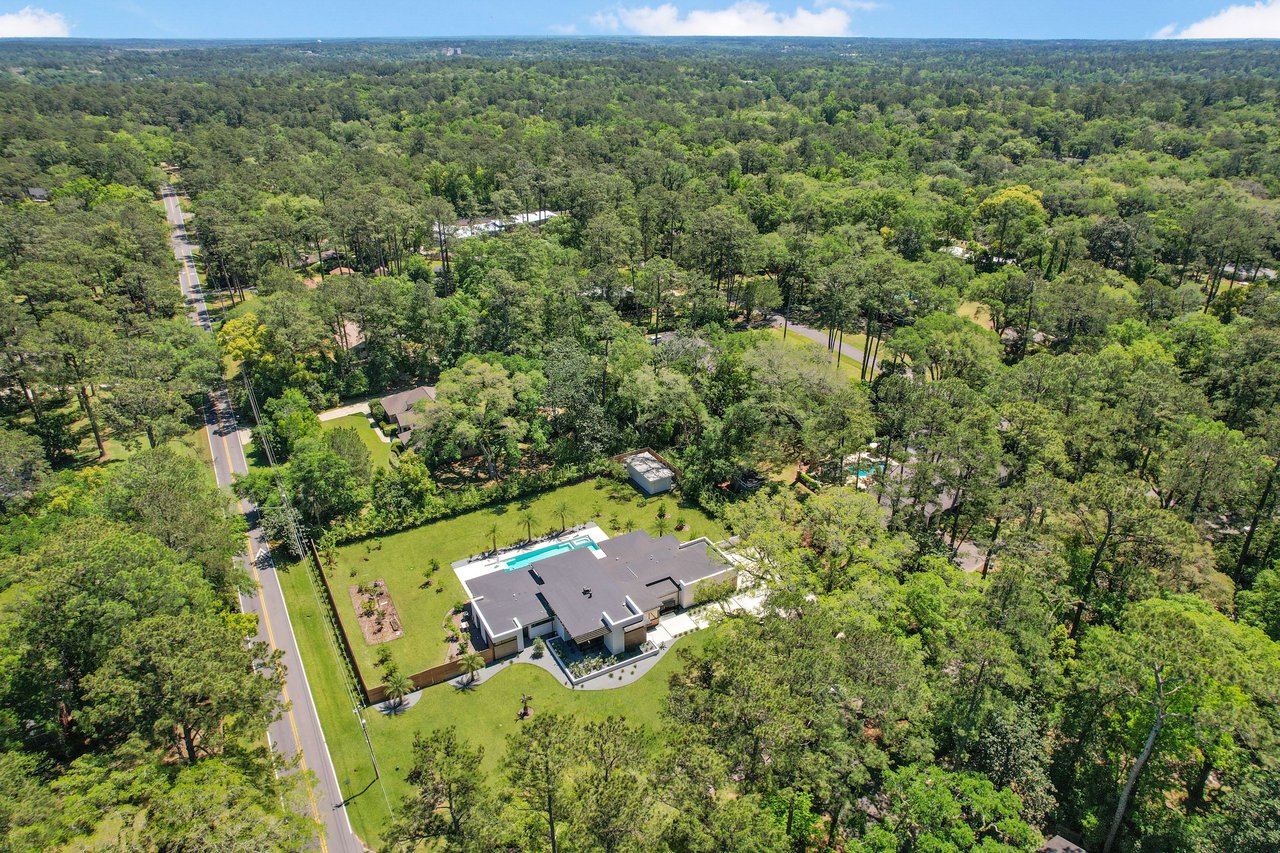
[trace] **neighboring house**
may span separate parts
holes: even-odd
[[[403,445],[408,445],[416,417],[413,407],[419,401],[425,399],[435,400],[435,390],[433,386],[420,386],[409,390],[386,396],[379,401],[385,413],[385,420],[396,425],[396,432]]]
[[[312,253],[305,255],[301,260],[302,265],[307,266],[314,265],[323,261],[325,262],[337,260],[341,258],[341,253],[334,249],[326,249],[318,254]]]
[[[560,214],[550,210],[538,210],[530,212],[517,214],[497,219],[488,219],[473,221],[462,221],[453,227],[454,238],[459,240],[491,234],[495,234],[517,225],[539,225]]]
[[[50,191],[44,188],[28,187],[25,192],[28,197],[35,201],[42,202],[46,202],[50,200]]]
[[[668,491],[675,486],[675,473],[672,468],[648,450],[625,457],[624,464],[631,479],[646,495],[650,496]]]
[[[1088,853],[1085,849],[1069,841],[1061,836],[1054,836],[1046,841],[1045,845],[1040,849],[1040,853]]]
[[[517,653],[536,638],[553,634],[582,648],[599,643],[612,655],[641,645],[663,612],[685,609],[695,604],[695,592],[702,583],[733,580],[738,570],[705,538],[681,544],[672,534],[656,539],[642,530],[550,555],[530,564],[498,570],[467,581],[473,613],[496,658]]]

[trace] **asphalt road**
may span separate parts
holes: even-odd
[[[283,695],[288,711],[268,729],[270,745],[291,761],[297,755],[299,768],[313,771],[317,783],[306,804],[314,817],[323,823],[325,833],[316,843],[319,850],[359,853],[365,849],[351,830],[340,788],[317,715],[277,574],[257,519],[257,507],[244,500],[237,505],[246,518],[250,529],[247,538],[248,566],[259,588],[254,595],[240,595],[241,610],[258,615],[259,639],[282,651],[287,676]],[[205,405],[206,431],[218,486],[230,488],[233,473],[248,473],[237,417],[224,386],[211,394]],[[180,264],[179,283],[193,323],[211,333],[211,322],[193,257],[194,245],[189,239],[178,198],[172,187],[166,184],[162,193],[171,233],[171,245]]]
[[[799,324],[792,321],[786,324],[788,334],[798,334],[803,337],[826,346],[828,342],[827,332]],[[864,352],[862,348],[848,342],[853,339],[861,339],[863,335],[846,333],[843,344],[838,342],[837,346],[845,359],[852,359],[856,365],[860,365],[864,357]],[[770,317],[772,325],[778,328],[782,328],[784,323],[783,317],[777,313]],[[870,365],[873,374],[879,369],[880,359],[872,359]]]

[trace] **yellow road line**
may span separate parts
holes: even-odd
[[[252,540],[246,535],[246,554],[255,581],[259,589],[257,596],[261,606],[261,613],[269,644],[273,649],[277,648],[265,600],[261,592],[262,585],[253,550]],[[282,695],[286,705],[286,713],[291,729],[301,769],[305,772],[307,767],[295,718],[288,693],[287,684],[282,683]],[[328,848],[324,838],[323,823],[313,789],[308,785],[308,797],[313,815],[322,825],[322,830],[318,838],[321,850],[327,852]],[[222,422],[221,413],[218,411],[215,398],[214,412],[218,419],[219,434],[224,450],[224,457],[227,461],[228,470],[232,469],[231,455]]]

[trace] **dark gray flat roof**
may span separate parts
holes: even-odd
[[[657,600],[673,595],[678,594],[678,588],[675,583],[668,578],[663,578],[647,585],[646,588],[653,597]]]
[[[710,558],[706,544],[696,541],[682,544],[673,533],[656,539],[644,530],[637,530],[608,540],[600,545],[606,556],[605,561],[610,561],[627,566],[635,580],[643,586],[663,578],[691,582],[716,574],[724,569],[724,564]]]
[[[474,607],[482,614],[484,620],[494,634],[501,635],[520,625],[528,625],[543,621],[552,615],[540,594],[540,587],[529,569],[520,569],[511,572],[499,571],[471,579],[467,584],[472,594]]]
[[[626,594],[615,575],[606,565],[610,558],[597,559],[589,548],[581,548],[539,561],[532,570],[543,579],[542,593],[546,601],[569,635],[576,637],[595,631],[604,625],[603,616],[606,612],[615,623],[633,615],[623,600]],[[601,547],[606,550],[612,540],[607,540]]]
[[[661,600],[678,592],[679,582],[690,583],[718,574],[727,566],[713,558],[705,542],[680,543],[673,534],[656,539],[640,529],[599,543],[602,559],[590,549],[579,548],[538,561],[526,569],[511,572],[497,571],[468,581],[473,597],[482,599],[475,604],[494,633],[501,634],[516,626],[513,619],[524,625],[536,623],[554,614],[571,637],[583,636],[604,627],[604,614],[617,623],[633,615],[624,600],[629,597],[642,612],[659,607]]]

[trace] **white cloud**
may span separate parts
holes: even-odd
[[[1181,29],[1172,24],[1163,28],[1155,34],[1155,38],[1210,39],[1264,38],[1280,38],[1280,0],[1261,0],[1250,5],[1240,4],[1230,6],[1207,18]]]
[[[614,32],[622,30],[641,35],[660,36],[846,36],[851,34],[849,8],[868,8],[874,5],[856,0],[819,0],[814,8],[796,7],[791,14],[775,11],[766,3],[759,0],[738,0],[729,6],[718,10],[695,9],[683,14],[673,3],[667,3],[657,6],[621,7],[595,14],[590,21],[598,29]]]
[[[0,14],[0,38],[33,38],[66,37],[70,35],[70,26],[61,13],[52,13],[40,8],[27,6],[15,12]]]
[[[618,16],[612,12],[596,12],[590,19],[592,26],[597,29],[615,32],[620,28],[620,22]]]
[[[863,11],[872,11],[882,8],[882,4],[878,2],[871,2],[871,0],[815,0],[815,6],[821,8],[831,6],[839,6],[848,9]]]
[[[577,34],[577,28],[575,24],[571,23],[565,24],[551,24],[548,28],[553,34],[568,35]]]

